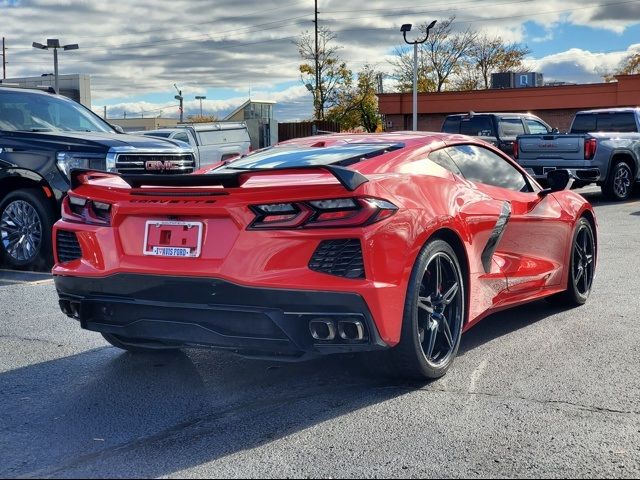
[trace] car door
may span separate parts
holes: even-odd
[[[462,144],[448,147],[446,150],[458,167],[465,179],[473,184],[475,188],[492,198],[504,202],[505,213],[502,225],[495,226],[502,229],[494,249],[493,258],[507,277],[508,289],[513,295],[526,294],[547,288],[558,287],[561,283],[571,231],[571,226],[559,203],[552,195],[540,195],[527,176],[506,157],[493,150],[480,145]]]
[[[460,125],[460,134],[476,137],[494,145],[498,145],[498,134],[494,120],[492,115],[470,115],[461,118]]]
[[[525,134],[525,127],[521,117],[500,117],[498,121],[500,133],[498,147],[502,152],[510,156],[513,156],[513,151],[514,143],[518,135],[522,135]]]
[[[171,137],[172,139],[184,142],[190,145],[194,152],[195,159],[197,168],[201,168],[201,164],[199,152],[198,148],[195,142],[186,130],[185,131],[181,131],[173,133]]]

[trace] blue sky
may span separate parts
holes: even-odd
[[[162,3],[152,0],[89,2],[82,0],[0,0],[1,33],[7,38],[9,77],[35,76],[52,71],[50,52],[32,50],[31,42],[57,37],[64,43],[80,43],[80,51],[60,52],[61,73],[85,73],[91,75],[93,107],[98,112],[106,105],[110,114],[177,116],[174,82],[182,89],[188,114],[200,112],[196,95],[205,95],[204,112],[223,116],[246,100],[251,90],[253,99],[277,101],[276,116],[282,121],[308,118],[311,114],[311,97],[299,80],[297,51],[292,41],[304,31],[313,28],[313,0],[215,0],[202,9],[202,0],[174,0]],[[478,31],[527,45],[532,52],[526,63],[545,74],[545,79],[578,82],[600,82],[602,72],[614,69],[625,56],[640,49],[640,0],[421,0],[392,2],[388,0],[319,0],[320,24],[331,28],[337,34],[336,43],[343,46],[339,53],[355,72],[368,62],[383,72],[390,73],[394,49],[402,45],[399,26],[404,23],[420,23],[455,15],[459,29],[469,26]],[[386,79],[385,89],[394,89],[393,80]]]

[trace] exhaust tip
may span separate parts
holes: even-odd
[[[338,332],[341,339],[347,341],[363,341],[365,338],[365,329],[363,323],[359,321],[340,321],[338,325]]]
[[[336,336],[336,327],[333,321],[326,319],[317,319],[309,322],[309,329],[312,336],[314,340],[319,341],[330,341],[335,340]]]

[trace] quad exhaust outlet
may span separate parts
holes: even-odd
[[[356,320],[345,320],[343,319],[336,321],[330,319],[322,318],[309,321],[309,330],[314,340],[321,342],[331,342],[337,340],[341,340],[347,342],[363,342],[366,338],[366,331],[363,322]]]

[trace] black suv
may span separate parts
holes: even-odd
[[[529,134],[548,134],[558,131],[553,129],[541,119],[531,114],[509,113],[477,113],[471,112],[467,114],[448,115],[443,124],[441,131],[446,133],[467,135],[479,138],[496,146],[508,155],[513,156],[514,143],[518,135]]]
[[[72,168],[87,168],[126,173],[191,173],[197,168],[192,149],[182,142],[123,134],[85,107],[71,100],[48,91],[0,86],[0,263],[11,268],[40,269],[48,267],[52,262],[51,228],[59,216],[62,199],[70,186],[69,173]]]

